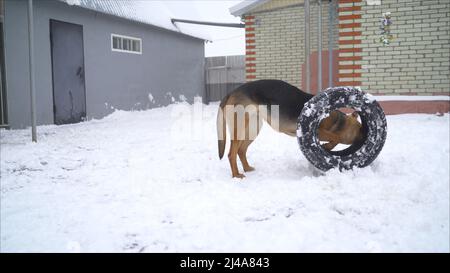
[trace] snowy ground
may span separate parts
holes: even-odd
[[[388,117],[388,137],[383,151],[370,167],[342,173],[333,170],[321,175],[312,169],[300,152],[296,139],[273,132],[267,125],[249,150],[249,161],[257,169],[243,180],[232,179],[227,160],[218,161],[215,122],[217,103],[203,108],[203,117],[194,118],[194,131],[190,131],[189,115],[182,111],[203,107],[180,104],[141,112],[117,112],[103,119],[72,125],[38,127],[38,144],[30,143],[29,130],[1,130],[1,252],[97,251],[116,252],[307,252],[316,251],[449,252],[449,115],[401,115]]]

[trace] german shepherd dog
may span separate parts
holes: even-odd
[[[237,162],[238,155],[246,173],[255,170],[248,163],[246,154],[248,148],[258,134],[264,119],[273,129],[291,136],[296,136],[297,120],[306,102],[310,100],[313,96],[281,80],[257,80],[242,85],[222,99],[217,117],[217,126],[219,159],[223,158],[226,142],[226,125],[228,125],[231,137],[228,157],[233,177],[244,178],[244,174],[239,173]],[[338,143],[350,144],[363,138],[362,126],[358,119],[357,111],[348,115],[336,110],[321,121],[318,131],[318,137],[320,141],[329,142],[322,145],[325,150],[332,150]]]

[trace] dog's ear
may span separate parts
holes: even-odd
[[[358,118],[359,116],[358,112],[356,111],[355,111],[350,115],[354,118]]]

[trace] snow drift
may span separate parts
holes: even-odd
[[[323,175],[318,174],[301,154],[295,138],[276,133],[266,125],[249,151],[249,161],[257,169],[242,180],[230,178],[228,162],[217,160],[215,117],[218,105],[187,104],[181,103],[162,108],[136,112],[117,111],[106,118],[72,125],[38,127],[38,143],[30,143],[29,130],[1,130],[1,222],[1,252],[97,251],[116,252],[173,252],[177,251],[200,252],[218,251],[245,252],[326,252],[330,251],[371,252],[449,252],[449,115],[408,115],[388,116],[389,134],[383,151],[369,167],[342,172],[332,170]],[[202,115],[187,116],[195,130],[190,131],[172,127],[186,117],[178,107],[193,113],[195,108],[203,108]],[[178,139],[172,136],[178,131]]]

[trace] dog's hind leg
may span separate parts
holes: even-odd
[[[239,148],[238,153],[238,155],[242,163],[244,171],[247,172],[249,172],[255,170],[254,167],[251,167],[248,162],[247,159],[246,153],[249,146],[253,141],[254,140],[245,140],[243,142]]]
[[[231,140],[230,150],[228,156],[232,173],[232,177],[240,178],[244,178],[245,176],[239,172],[237,164],[237,155],[240,147],[243,141],[241,140]]]
[[[257,136],[259,133],[263,123],[261,119],[258,120],[258,115],[250,115],[246,117],[246,134],[245,139],[240,146],[238,151],[238,155],[242,163],[244,171],[246,172],[255,171],[254,167],[250,166],[248,162],[246,153],[248,148]]]
[[[230,123],[229,125],[231,138],[230,143],[230,148],[228,156],[229,161],[232,173],[232,177],[240,178],[244,178],[245,176],[239,172],[237,161],[237,155],[240,147],[242,143],[245,138],[245,122],[238,122],[238,117],[238,113],[234,113],[230,112],[230,116],[227,121],[230,122],[231,120],[235,121]]]

